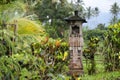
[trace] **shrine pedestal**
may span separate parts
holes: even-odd
[[[74,75],[82,75],[84,73],[83,68],[82,62],[81,59],[74,59],[76,60],[71,59],[70,61],[69,68],[70,69],[69,74]]]

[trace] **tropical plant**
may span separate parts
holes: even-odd
[[[63,0],[65,1],[61,0],[60,1],[58,0],[43,0],[37,4],[36,3],[36,7],[34,9],[36,15],[37,13],[37,17],[38,16],[40,21],[46,26],[47,26],[46,28],[47,32],[51,34],[51,32],[55,33],[55,37],[53,35],[53,34],[49,36],[55,38],[58,38],[58,36],[61,37],[63,37],[63,34],[62,34],[67,27],[65,27],[66,25],[64,21],[64,18],[70,16],[68,15],[72,14],[73,9],[71,5],[66,1],[68,0]]]
[[[1,0],[0,3],[1,4],[8,4],[17,0]]]
[[[89,30],[89,29],[85,31],[83,31],[85,41],[90,40],[90,38],[94,36],[95,37],[97,37],[101,39],[99,40],[103,40],[104,34],[106,31],[105,30],[95,29]]]
[[[100,12],[98,7],[95,7],[94,11],[94,15],[97,16],[98,16],[99,12]]]
[[[104,26],[106,25],[101,23],[97,25],[96,29],[102,30],[106,30],[108,28]]]
[[[7,80],[11,80],[18,79],[18,78],[20,74],[19,73],[21,69],[20,64],[11,57],[6,56],[2,56],[1,58],[0,56],[0,65],[1,63],[0,68],[1,66],[0,71],[0,79],[3,80],[1,79]]]
[[[12,32],[13,31],[7,30],[10,31],[9,33],[7,32],[9,34],[4,33],[4,36],[5,34],[7,39],[6,39],[2,36],[1,38],[4,38],[4,40],[9,40],[11,41],[8,43],[6,44],[10,45],[10,47],[9,48],[11,49],[11,46],[10,44],[15,45],[13,48],[13,49],[18,51],[12,53],[14,54],[11,55],[5,54],[5,55],[2,53],[9,53],[5,51],[5,52],[3,50],[4,47],[7,51],[8,49],[6,49],[7,45],[5,45],[2,43],[0,43],[1,47],[0,46],[1,51],[0,53],[1,55],[0,60],[1,58],[1,62],[0,63],[3,65],[0,65],[1,69],[0,74],[1,75],[0,79],[6,79],[4,80],[13,79],[34,79],[32,80],[39,79],[43,80],[50,79],[63,79],[70,78],[66,76],[62,76],[68,71],[67,63],[68,64],[67,58],[68,56],[68,44],[65,42],[61,41],[61,39],[57,40],[52,39],[47,36],[45,38],[42,34],[42,37],[39,32],[39,35],[37,31],[36,31],[36,34],[32,34],[28,33],[29,34],[23,32],[22,35],[18,34],[17,35],[16,42],[14,43],[10,40],[12,36],[13,38],[13,35],[10,37],[10,32],[12,33]],[[14,70],[14,68],[16,69],[18,70]],[[9,60],[8,61],[8,62],[5,61]],[[20,27],[22,26],[17,26]],[[34,32],[35,32],[35,31],[31,31]],[[38,37],[41,36],[40,38]],[[5,69],[6,71],[3,70]],[[22,20],[24,20],[23,18]],[[39,29],[38,27],[37,29]]]
[[[89,20],[92,16],[96,16],[97,17],[99,13],[99,8],[98,7],[92,8],[91,7],[87,7],[86,10],[85,17]]]
[[[119,54],[120,56],[120,50],[119,52],[120,46],[119,47],[120,43],[120,35],[119,37],[120,33],[120,26],[119,28],[120,24],[120,23],[116,23],[118,24],[112,25],[109,26],[107,31],[105,35],[104,45],[106,46],[105,50],[104,50],[105,64],[105,70],[110,71],[118,70],[120,67],[119,62],[120,64]]]
[[[96,71],[95,57],[95,54],[97,50],[99,39],[96,37],[91,37],[88,44],[86,45],[88,45],[87,48],[84,49],[83,54],[86,60],[86,63],[89,76],[90,75],[95,73]]]
[[[110,22],[112,24],[114,24],[118,22],[118,18],[117,18],[120,11],[120,9],[119,5],[115,2],[111,7],[110,12],[111,12],[113,16]]]
[[[89,7],[88,6],[86,16],[89,20],[92,15],[92,9],[93,8]]]

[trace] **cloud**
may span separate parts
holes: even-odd
[[[87,23],[85,25],[89,26],[90,29],[92,29],[96,27],[97,25],[101,23],[106,25],[107,26],[108,26],[111,18],[112,18],[110,13],[110,9],[112,5],[116,2],[117,2],[117,3],[120,7],[120,0],[83,0],[85,8],[86,7],[87,7],[91,6],[92,8],[97,7],[98,7],[100,11],[99,16],[96,17],[98,18],[94,17],[89,20],[87,20]],[[70,1],[72,0],[67,0]]]
[[[94,7],[98,7],[101,13],[102,12],[109,12],[111,7],[111,4],[112,6],[114,2],[117,2],[119,6],[120,2],[119,0],[83,0],[83,2],[84,2],[86,7],[90,7],[88,6]]]

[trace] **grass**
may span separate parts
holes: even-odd
[[[120,79],[117,78],[120,78],[120,71],[115,71],[113,72],[106,72],[98,73],[93,75],[89,75],[85,74],[84,77],[83,75],[81,79],[84,80],[120,80]]]
[[[84,74],[81,78],[81,80],[120,80],[120,75],[120,71],[109,72],[105,72],[104,65],[104,60],[102,55],[97,55],[95,56],[96,68],[96,73],[92,75],[88,75],[87,72],[87,68],[85,59],[83,59],[84,73]],[[119,79],[117,79],[118,77]]]
[[[96,73],[99,73],[104,72],[104,61],[103,63],[104,60],[102,55],[97,55],[99,54],[95,55],[95,59],[96,67]],[[83,61],[84,73],[87,74],[87,69],[86,60],[84,58]],[[89,63],[89,62],[88,61],[88,63]]]

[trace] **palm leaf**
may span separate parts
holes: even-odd
[[[24,34],[22,35],[29,34],[37,34],[44,33],[44,30],[41,25],[40,25],[35,22],[24,18],[21,18],[17,20],[18,22],[18,31],[17,29],[18,34],[21,34],[19,35]]]

